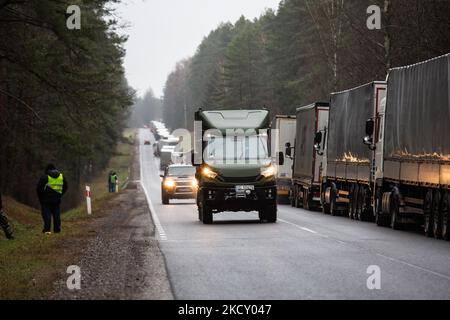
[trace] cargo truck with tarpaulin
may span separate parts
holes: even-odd
[[[199,216],[199,220],[206,224],[211,224],[213,220],[213,215],[222,212],[258,211],[261,222],[275,223],[277,219],[276,163],[272,162],[271,153],[270,130],[270,116],[268,110],[214,110],[208,111],[200,110],[195,114],[194,135],[194,151],[192,155],[192,163],[197,167],[196,176],[198,183],[197,203]],[[283,153],[279,153],[279,162],[282,166],[284,162]]]
[[[321,186],[321,200],[324,213],[335,215],[342,214],[360,220],[373,217],[371,209],[371,197],[374,192],[373,187],[375,168],[374,163],[376,154],[364,144],[363,139],[366,135],[366,120],[380,113],[382,102],[386,95],[386,82],[377,81],[346,91],[331,94],[326,150],[322,151],[326,153],[327,162]],[[323,139],[318,132],[316,143]]]
[[[450,194],[450,84],[449,80],[450,64],[450,54],[413,65],[390,70],[388,77],[388,88],[385,114],[381,113],[368,120],[366,126],[367,136],[365,140],[369,142],[376,155],[376,187],[374,201],[376,220],[379,225],[389,225],[395,229],[401,227],[403,223],[415,222],[423,226],[426,235],[449,240],[450,236],[449,218]]]
[[[321,204],[320,190],[323,172],[326,166],[326,154],[319,150],[323,150],[326,142],[328,127],[329,107],[329,103],[319,102],[303,107],[296,109],[296,127],[294,143],[292,146],[290,144],[286,145],[286,159],[293,157],[291,199],[291,204],[295,207],[302,207],[307,210],[311,209],[320,208]],[[321,141],[317,141],[315,137],[317,134]]]
[[[296,120],[295,116],[279,115],[275,117],[272,123],[272,150],[284,151],[286,144],[293,144],[295,140],[296,126]],[[288,202],[289,200],[292,183],[292,173],[293,159],[286,157],[283,165],[277,165],[277,194],[279,202]]]

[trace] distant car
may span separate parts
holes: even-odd
[[[169,204],[170,199],[196,199],[197,193],[197,189],[198,185],[195,177],[196,169],[195,167],[188,165],[171,165],[166,168],[163,175],[161,175],[162,180],[161,185],[162,203],[165,205]]]
[[[151,142],[149,140],[145,140],[144,143],[144,145],[151,145]]]

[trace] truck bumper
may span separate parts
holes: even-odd
[[[277,190],[276,186],[272,186],[268,187],[255,187],[255,190],[244,196],[237,194],[234,188],[203,188],[199,191],[200,195],[199,200],[204,202],[208,206],[217,212],[230,211],[236,212],[241,211],[257,211],[269,205],[276,205],[277,199]]]

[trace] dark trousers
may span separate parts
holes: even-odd
[[[61,232],[61,221],[60,214],[61,216],[60,205],[58,204],[43,204],[41,205],[42,209],[42,215],[44,223],[44,226],[43,233],[52,231],[51,230],[51,225],[52,219],[53,217],[53,229],[55,233],[57,233]]]
[[[9,239],[11,239],[13,235],[13,231],[8,219],[0,209],[0,224],[1,230],[2,228],[4,232],[6,237]]]
[[[111,183],[109,183],[109,191],[110,193],[114,193],[115,191],[115,184]]]

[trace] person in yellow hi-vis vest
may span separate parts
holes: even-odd
[[[67,182],[63,174],[59,172],[53,164],[49,164],[46,168],[45,173],[40,179],[37,186],[37,192],[41,206],[42,212],[42,216],[44,223],[43,233],[47,235],[51,235],[51,223],[53,217],[53,229],[54,233],[61,233],[61,219],[60,217],[61,213],[60,206],[62,197],[66,192],[68,188]]]

